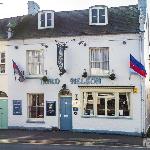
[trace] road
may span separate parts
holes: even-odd
[[[129,146],[130,147],[114,146],[84,146],[68,145],[49,145],[33,144],[0,144],[0,150],[148,150],[148,149],[148,148],[139,147],[135,147]],[[149,147],[149,150],[150,150],[150,149]]]

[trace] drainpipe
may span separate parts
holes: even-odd
[[[145,79],[141,77],[140,78],[140,83],[141,97],[141,132],[142,136],[144,136],[145,130],[145,118],[146,120],[145,115],[145,106],[144,108],[145,104],[145,89],[144,91],[145,87]],[[144,56],[144,41],[143,43],[144,36],[144,32],[140,32],[139,39],[139,45],[140,57],[140,61],[145,67]]]

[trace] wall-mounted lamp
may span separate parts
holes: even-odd
[[[121,42],[124,44],[122,45],[126,45],[126,41]]]
[[[76,97],[75,100],[78,100],[78,94],[75,94]]]
[[[41,43],[41,46],[45,46],[43,47],[48,48],[48,45],[44,44],[46,43]]]
[[[82,77],[86,78],[87,77],[87,73],[85,68],[84,71],[82,75]]]

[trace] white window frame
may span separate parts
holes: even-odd
[[[44,121],[44,117],[42,118],[31,118],[29,117],[29,113],[30,109],[29,111],[30,104],[29,103],[30,99],[29,101],[30,95],[34,95],[43,94],[44,96],[44,93],[27,93],[27,114],[28,120],[26,121],[31,122],[43,122]],[[40,107],[43,107],[44,111],[43,109],[44,113],[43,111],[45,117],[45,99],[44,97],[43,104],[44,102],[43,106]]]
[[[81,112],[82,112],[81,116],[84,117],[100,117],[104,118],[102,117],[109,118],[132,118],[132,104],[131,99],[132,89],[90,89],[87,88],[79,90],[81,91]],[[115,115],[113,116],[108,116],[106,112],[107,111],[106,108],[107,108],[106,105],[106,100],[105,103],[105,115],[97,115],[97,102],[98,96],[97,94],[100,93],[110,93],[114,94],[115,98]],[[128,96],[129,108],[129,116],[122,116],[124,115],[120,116],[119,114],[120,110],[119,112],[119,93],[127,93],[129,97]],[[83,95],[87,95],[85,93],[87,92],[92,92],[93,97],[94,99],[93,103],[94,111],[94,116],[93,114],[89,115],[85,115],[84,112],[85,105],[84,102],[86,97],[83,98]]]
[[[90,75],[93,76],[109,76],[109,75],[110,69],[109,71],[110,67],[109,61],[110,63],[109,58],[109,47],[90,47],[89,50],[89,61]],[[91,51],[94,49],[97,50],[106,49],[104,48],[108,49],[108,70],[104,70],[101,68],[96,68],[92,67],[94,68],[91,67],[91,63],[95,63],[93,62],[101,64],[105,62],[99,61],[92,61]]]
[[[54,11],[50,10],[52,11],[42,11],[38,13],[38,29],[45,29],[50,28],[54,28]],[[44,14],[45,16],[45,27],[41,27],[41,14]],[[50,13],[51,15],[51,26],[47,26],[47,14]]]
[[[93,6],[89,8],[89,25],[107,25],[108,23],[108,8],[105,6]],[[99,11],[97,11],[97,23],[93,23],[92,20],[92,10],[94,9],[98,9],[96,10],[105,9],[105,22],[104,23],[100,23],[99,20]]]
[[[27,74],[26,75],[30,77],[42,77],[44,75],[44,50],[27,50],[26,53],[26,63],[27,61],[26,66]],[[43,53],[41,60],[42,59],[41,65],[42,63],[43,65],[42,64],[43,67],[41,70],[41,73],[37,74],[33,73],[35,74],[30,74],[29,71],[29,55],[28,55],[30,51],[34,51],[41,52]]]
[[[6,54],[3,50],[1,53],[0,51],[0,65],[5,65],[5,72],[3,73],[0,72],[0,74],[6,74]],[[3,64],[1,61],[1,54],[4,53],[5,55],[5,62]]]

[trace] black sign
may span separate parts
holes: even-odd
[[[64,51],[67,47],[65,43],[62,44],[58,43],[57,46],[57,63],[60,73],[59,75],[61,75],[59,76],[63,75],[66,71],[64,67]]]
[[[22,101],[20,100],[13,100],[13,115],[22,115]]]
[[[46,115],[49,116],[56,116],[56,101],[46,101]]]

